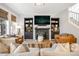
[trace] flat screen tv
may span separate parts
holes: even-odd
[[[34,20],[35,24],[36,25],[49,25],[50,23],[50,16],[36,16],[34,17],[35,21]]]

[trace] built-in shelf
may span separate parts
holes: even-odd
[[[33,39],[33,35],[36,35],[34,36],[34,39],[37,39],[37,34],[39,34],[38,32],[40,32],[40,33],[43,32],[43,33],[46,33],[46,36],[48,39],[54,39],[54,38],[56,34],[59,34],[60,31],[60,29],[59,29],[59,18],[51,18],[50,24],[49,25],[45,25],[45,26],[44,25],[39,26],[39,25],[35,25],[33,22],[35,20],[33,18],[25,18],[25,20],[24,20],[24,35],[25,35],[25,39]],[[50,36],[49,38],[48,36]],[[34,32],[33,31],[34,31]],[[43,31],[44,31],[44,32]],[[48,34],[47,34],[48,33]],[[47,35],[48,35],[48,36]]]
[[[54,38],[57,33],[58,35],[60,31],[59,28],[59,18],[51,18],[51,39],[55,39]]]
[[[25,18],[24,25],[24,31],[25,39],[33,39],[33,18]]]

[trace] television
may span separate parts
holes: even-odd
[[[34,16],[34,19],[35,25],[49,25],[50,23],[50,16]]]

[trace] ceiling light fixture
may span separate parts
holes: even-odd
[[[34,3],[35,6],[44,6],[46,4],[44,3]]]

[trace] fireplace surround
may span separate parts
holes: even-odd
[[[40,36],[40,40],[48,40],[49,38],[49,28],[36,28],[35,31],[35,35],[36,35],[35,39],[38,40]]]

